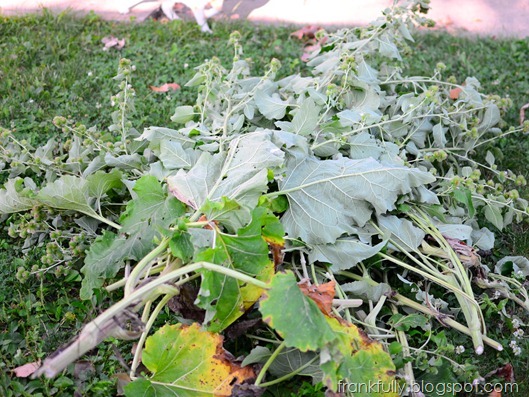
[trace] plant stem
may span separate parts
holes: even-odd
[[[147,266],[155,259],[161,254],[165,251],[169,243],[169,238],[164,238],[161,243],[142,259],[134,268],[127,279],[124,290],[125,297],[129,296],[133,291],[141,276],[146,266]]]
[[[466,335],[472,336],[471,332],[469,328],[448,317],[444,317],[441,319],[440,313],[432,309],[410,299],[396,292],[391,292],[391,298],[400,304],[406,306],[433,317],[437,319],[441,324],[449,326]],[[338,274],[348,277],[358,281],[366,281],[371,285],[376,287],[380,284],[370,278],[363,277],[347,271],[339,271]],[[488,337],[483,334],[483,342],[498,351],[502,351],[503,347],[501,344]]]
[[[148,334],[158,315],[163,308],[167,303],[174,295],[168,294],[163,297],[151,314],[147,322],[146,322],[144,331],[143,331],[137,344],[132,364],[131,366],[130,377],[133,378],[135,377],[135,373],[141,359],[141,353],[143,349],[144,344]]]
[[[267,370],[280,353],[286,346],[285,342],[283,341],[269,358],[262,368],[255,382],[255,386],[259,386],[265,375]]]
[[[300,367],[296,369],[292,372],[281,377],[268,382],[261,383],[259,387],[265,388],[282,382],[289,379],[294,376],[296,375],[314,363],[318,357],[319,356],[316,356]]]
[[[102,342],[109,333],[116,325],[115,318],[127,310],[137,311],[147,300],[154,299],[152,295],[164,285],[184,275],[203,269],[217,272],[264,289],[269,289],[268,284],[232,269],[207,262],[199,262],[182,267],[163,275],[136,289],[109,308],[91,322],[85,325],[77,338],[53,355],[47,358],[39,369],[34,373],[33,377],[44,375],[49,378],[54,377],[76,359]],[[167,289],[163,289],[162,294],[166,293]]]

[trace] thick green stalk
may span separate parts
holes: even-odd
[[[433,317],[437,319],[442,324],[453,328],[460,332],[472,337],[470,329],[447,316],[446,317],[437,311],[412,300],[396,292],[392,292],[391,299],[396,301],[400,304],[411,308],[415,310]],[[358,281],[366,281],[371,285],[376,287],[380,284],[370,278],[363,277],[347,271],[340,271],[338,274],[348,277]],[[498,351],[502,351],[503,347],[501,344],[486,336],[482,335],[483,342]]]
[[[408,214],[424,231],[434,238],[441,248],[449,257],[452,268],[450,273],[445,274],[445,278],[450,284],[459,286],[466,295],[457,293],[456,297],[459,303],[471,334],[475,350],[478,355],[482,354],[484,350],[482,335],[486,335],[486,329],[483,316],[479,306],[475,300],[471,283],[466,269],[459,259],[456,253],[438,229],[431,221],[429,217],[420,209],[416,209],[418,215]]]
[[[199,262],[182,267],[163,275],[136,289],[108,309],[84,327],[76,339],[53,355],[47,358],[33,376],[34,378],[43,375],[49,378],[54,377],[71,363],[106,339],[114,329],[121,326],[116,319],[120,318],[126,311],[137,311],[146,301],[155,299],[161,286],[161,293],[165,294],[167,290],[163,285],[188,274],[203,269],[217,272],[264,289],[269,289],[268,284],[232,269],[207,262]]]
[[[127,279],[124,290],[125,297],[129,296],[134,290],[140,278],[146,267],[150,265],[151,262],[163,253],[166,249],[169,243],[169,238],[164,238],[161,243],[148,254],[139,262],[137,264],[131,272]]]
[[[133,378],[135,377],[135,373],[141,359],[141,353],[148,334],[158,315],[163,308],[167,303],[174,295],[168,294],[163,297],[149,317],[148,321],[146,322],[145,327],[136,346],[136,349],[131,367],[130,373],[130,377]]]
[[[263,366],[255,382],[255,386],[259,386],[264,377],[266,373],[266,372],[275,359],[279,356],[280,353],[286,346],[285,342],[283,341],[269,358]]]

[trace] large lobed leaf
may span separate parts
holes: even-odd
[[[300,288],[293,273],[276,273],[271,282],[269,290],[265,292],[260,308],[263,318],[284,340],[286,346],[295,348],[302,352],[312,351],[322,353],[320,359],[320,367],[323,371],[324,381],[332,390],[336,390],[340,379],[350,383],[380,384],[380,390],[388,390],[395,385],[395,367],[389,354],[385,351],[380,343],[370,339],[358,327],[343,320],[324,315],[313,300],[305,295]],[[397,393],[378,393],[370,394],[373,390],[354,394],[362,397],[373,396],[397,397]]]
[[[254,376],[251,367],[241,368],[230,361],[222,346],[222,338],[219,334],[203,331],[196,323],[190,326],[174,325],[167,325],[163,327],[152,336],[147,339],[145,348],[142,353],[142,362],[153,375],[147,379],[138,379],[125,387],[125,396],[130,397],[144,396],[161,397],[212,397],[231,396],[234,385]]]
[[[341,158],[334,160],[319,160],[314,157],[295,155],[288,160],[286,166],[286,178],[279,183],[280,193],[287,195],[290,206],[281,220],[289,237],[300,238],[310,244],[322,244],[333,243],[343,234],[354,233],[354,225],[364,226],[374,212],[381,214],[395,208],[395,203],[399,195],[409,193],[412,188],[435,181],[435,176],[419,170],[400,166],[384,165],[371,158],[356,160]]]

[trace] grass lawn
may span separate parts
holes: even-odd
[[[118,90],[113,80],[120,57],[130,58],[136,67],[133,83],[136,90],[136,111],[132,121],[139,131],[151,125],[172,126],[170,119],[176,106],[194,103],[196,90],[184,86],[204,59],[216,56],[226,65],[234,56],[227,42],[232,30],[239,30],[243,36],[244,56],[253,59],[254,73],[260,74],[271,58],[278,58],[282,64],[281,75],[303,73],[305,67],[300,58],[302,51],[300,41],[289,36],[294,28],[257,26],[239,22],[228,24],[214,23],[212,36],[201,33],[195,24],[176,21],[166,24],[151,21],[125,24],[103,21],[94,14],[77,20],[66,13],[55,16],[44,11],[44,15],[0,19],[0,126],[14,131],[17,137],[38,144],[62,133],[51,123],[54,116],[61,115],[103,130],[110,123],[110,96]],[[78,301],[79,279],[56,278],[52,271],[21,284],[15,276],[23,251],[7,234],[8,219],[0,218],[3,223],[0,227],[0,396],[71,396],[77,389],[82,395],[115,396],[115,380],[105,374],[125,372],[112,345],[106,345],[59,379],[28,381],[11,377],[10,369],[44,357],[72,337],[81,326],[105,307],[107,296],[97,296],[91,301]],[[418,36],[409,59],[409,74],[430,75],[438,61],[447,64],[446,77],[454,75],[458,83],[473,75],[481,81],[484,92],[511,97],[513,105],[506,120],[507,125],[517,124],[519,108],[529,101],[529,74],[527,69],[528,39],[510,40],[455,38],[446,34],[431,33]],[[483,374],[509,360],[513,364],[522,397],[529,394],[528,354],[516,357],[506,349],[503,353],[492,353],[476,362]],[[518,138],[501,140],[500,149],[504,153],[501,165],[529,178],[526,165],[529,161],[529,142]],[[523,224],[502,235],[495,255],[501,257],[507,254],[529,256],[529,234]],[[102,38],[110,35],[126,39],[123,50],[103,51]],[[153,92],[149,87],[174,82],[182,86],[180,90],[163,93]],[[29,249],[28,267],[39,262],[43,248]],[[493,330],[501,341],[508,344],[510,330]],[[302,389],[306,396],[320,394],[317,390],[305,385]],[[452,343],[465,343],[456,336]],[[6,178],[0,174],[0,182]]]

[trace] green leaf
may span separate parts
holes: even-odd
[[[89,194],[90,188],[87,180],[75,176],[65,175],[53,182],[48,184],[38,193],[37,198],[40,202],[50,207],[66,210],[72,210],[80,212],[93,217],[98,217],[98,215],[92,207],[90,203],[94,201]]]
[[[367,280],[361,280],[348,283],[341,284],[342,290],[349,293],[353,297],[357,297],[362,299],[368,301],[378,302],[380,298],[384,295],[389,294],[392,290],[390,285],[385,283],[379,283],[375,286],[371,285]]]
[[[123,266],[126,260],[141,260],[154,246],[154,238],[160,235],[160,231],[175,223],[184,212],[185,206],[173,197],[168,195],[154,176],[144,176],[137,181],[133,189],[137,195],[136,199],[130,201],[120,219],[122,227],[118,236],[106,231],[95,242],[90,248],[85,259],[84,265],[81,271],[84,275],[81,291],[81,299],[90,299],[94,288],[100,288],[106,280],[114,277]]]
[[[488,203],[485,207],[484,214],[486,219],[491,223],[498,229],[501,231],[502,230],[504,225],[503,222],[503,218],[501,212],[501,211],[497,206],[493,204]]]
[[[172,255],[181,259],[185,263],[189,262],[189,260],[193,257],[194,253],[194,248],[193,244],[191,240],[191,236],[188,232],[175,231],[169,243],[169,247]]]
[[[475,209],[472,200],[472,194],[470,190],[466,188],[458,187],[460,188],[455,189],[453,193],[453,196],[455,200],[462,204],[467,208],[468,212],[470,218],[474,217],[475,213]]]
[[[406,332],[413,328],[421,327],[424,330],[430,330],[430,320],[423,315],[419,314],[411,314],[405,316],[399,313],[398,313],[391,316],[388,323],[392,324],[395,329]]]
[[[201,206],[200,210],[205,216],[207,220],[218,222],[225,226],[231,231],[237,230],[239,226],[245,224],[250,212],[248,209],[242,209],[240,204],[224,196],[218,201],[211,201],[206,199],[205,203]]]
[[[315,134],[318,125],[320,109],[311,98],[305,98],[299,108],[294,115],[292,122],[278,122],[276,123],[282,130],[304,136]]]
[[[365,333],[354,325],[341,322],[334,318],[326,318],[329,324],[337,335],[337,341],[334,346],[334,350],[340,353],[342,360],[332,360],[321,365],[327,378],[333,379],[337,376],[342,379],[344,384],[359,385],[379,384],[380,388],[368,390],[365,386],[352,391],[355,396],[364,397],[396,397],[400,394],[395,389],[396,382],[395,378],[396,370],[390,356],[384,349],[380,342],[369,339]]]
[[[336,271],[349,269],[366,259],[371,258],[384,248],[388,241],[383,241],[374,246],[362,242],[354,237],[345,237],[337,239],[333,244],[320,244],[312,245],[309,254],[309,260],[312,264],[317,261],[330,263],[334,272]]]
[[[9,214],[29,210],[38,202],[28,196],[28,191],[24,190],[24,181],[19,178],[15,179],[10,179],[4,184],[5,189],[0,189],[0,214]]]
[[[271,120],[275,119],[277,120],[281,119],[285,116],[287,107],[289,106],[288,102],[282,101],[277,93],[270,95],[262,90],[260,90],[255,93],[254,100],[256,105],[261,114],[267,118]]]
[[[121,243],[116,238],[116,234],[108,231],[104,231],[102,236],[99,236],[92,244],[85,258],[85,264],[81,270],[84,276],[80,292],[80,296],[82,300],[90,299],[93,293],[93,289],[101,288],[106,278],[114,277],[125,260],[120,250],[116,249]]]
[[[269,256],[269,250],[266,239],[272,239],[282,244],[283,233],[277,218],[261,207],[257,207],[252,214],[252,221],[246,227],[239,229],[236,236],[218,232],[216,236],[215,247],[204,250],[195,257],[195,261],[205,261],[223,265],[265,282],[270,280],[274,271],[274,265]],[[262,293],[262,289],[227,276],[213,272],[202,272],[202,283],[197,299],[197,305],[207,311],[204,322],[210,331],[220,332],[232,323],[259,299]]]
[[[316,383],[322,380],[323,373],[319,365],[318,353],[308,352],[304,353],[294,348],[287,348],[278,355],[271,364],[269,368],[270,373],[278,378],[293,373],[295,370],[299,376],[308,376],[313,378],[312,383]],[[264,364],[270,357],[272,353],[269,349],[263,346],[256,346],[244,359],[241,365],[245,366],[253,364]],[[300,370],[301,366],[305,368]]]
[[[99,171],[86,177],[88,183],[88,187],[90,196],[95,197],[99,199],[104,195],[111,189],[120,189],[123,185],[122,180],[123,174],[117,169],[115,169],[108,173],[103,171]]]
[[[392,215],[387,216],[381,216],[377,217],[379,226],[384,233],[386,238],[390,238],[390,245],[396,250],[396,246],[392,246],[391,241],[397,244],[407,252],[411,252],[421,245],[426,235],[424,231],[414,225],[409,220]]]
[[[176,108],[175,113],[171,117],[171,121],[175,122],[176,123],[185,123],[193,119],[194,115],[195,114],[192,106],[180,106]]]
[[[125,211],[120,218],[123,233],[133,233],[141,229],[144,223],[160,229],[176,222],[179,217],[185,212],[185,206],[173,197],[168,195],[165,189],[157,179],[153,176],[147,175],[137,180],[133,190],[137,194],[137,198],[128,203]]]
[[[171,192],[180,200],[197,210],[203,207],[207,200],[218,203],[224,197],[237,202],[241,207],[241,211],[231,211],[233,219],[231,223],[238,228],[250,221],[250,212],[257,204],[260,195],[267,190],[268,182],[268,168],[279,167],[283,162],[284,154],[271,140],[271,133],[267,131],[258,131],[244,135],[232,141],[228,153],[211,154],[204,152],[190,171],[179,170],[174,176],[169,177],[167,181]]]
[[[428,173],[415,169],[381,164],[371,158],[358,160],[343,158],[335,160],[319,160],[315,158],[297,155],[287,161],[286,176],[283,181],[279,181],[280,194],[286,195],[289,201],[289,208],[281,218],[288,236],[301,239],[310,244],[319,244],[334,243],[338,237],[345,233],[349,234],[355,231],[353,225],[363,226],[371,217],[374,211],[379,215],[395,208],[395,203],[399,195],[410,192],[411,188],[435,181],[435,177]]]
[[[165,325],[153,335],[147,338],[145,348],[142,353],[142,362],[152,374],[148,379],[137,379],[125,387],[125,396],[130,397],[144,396],[161,397],[207,397],[230,396],[234,385],[242,382],[254,373],[241,368],[236,364],[229,362],[226,353],[222,347],[222,339],[220,335],[204,331],[196,324],[189,326],[176,325]]]
[[[167,140],[160,143],[160,153],[159,157],[164,167],[168,169],[189,169],[196,163],[198,156],[198,152],[190,148],[185,150],[179,142]]]
[[[511,276],[512,272],[516,274],[520,273],[527,277],[529,274],[529,259],[522,256],[506,256],[497,262],[495,269],[496,274],[502,274],[507,276]]]
[[[137,169],[141,169],[145,161],[145,157],[141,156],[140,154],[136,153],[129,155],[123,155],[116,157],[112,156],[111,154],[107,152],[104,158],[105,162],[108,167],[117,168],[126,170]]]
[[[304,295],[297,284],[296,279],[292,272],[278,273],[272,278],[269,290],[264,293],[259,309],[263,316],[263,320],[283,338],[287,347],[294,347],[303,352],[316,351],[334,340],[336,335],[328,324],[323,314],[313,300]]]

